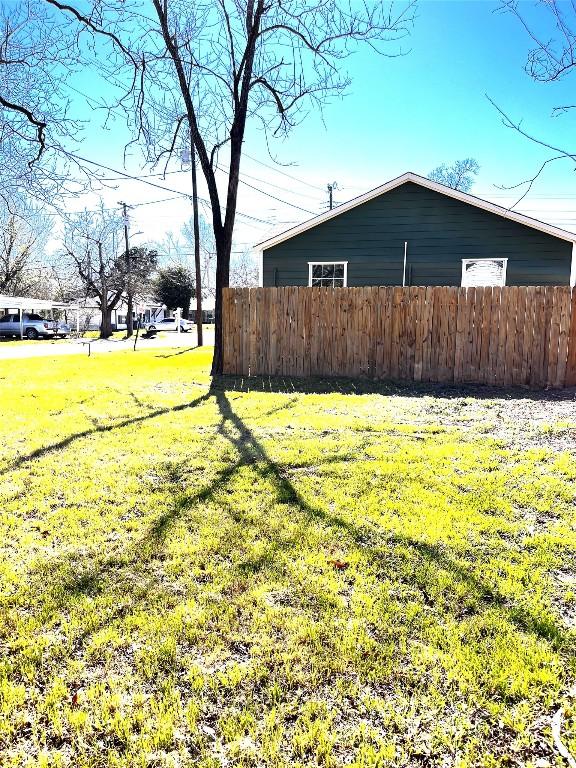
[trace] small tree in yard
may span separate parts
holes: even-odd
[[[45,0],[68,15],[72,22],[106,43],[112,40],[118,56],[117,75],[125,78],[126,92],[119,100],[139,139],[143,139],[151,162],[167,161],[185,145],[192,146],[207,186],[216,251],[214,374],[222,373],[222,289],[229,284],[230,262],[236,213],[241,159],[249,123],[264,130],[263,146],[269,136],[285,135],[312,110],[318,111],[329,100],[343,95],[351,82],[342,63],[363,42],[379,53],[399,53],[397,42],[410,34],[416,1],[367,0],[357,3],[333,0],[152,0],[145,7],[120,0],[90,0],[85,4]],[[96,56],[94,66],[110,67],[109,56]],[[225,182],[216,177],[223,172]]]
[[[151,276],[158,264],[158,254],[156,250],[151,250],[141,247],[134,247],[129,249],[126,260],[127,280],[126,279],[127,302],[127,336],[129,337],[132,333],[133,325],[132,314],[133,298],[147,293],[152,286]]]
[[[455,162],[451,167],[444,164],[431,171],[428,177],[429,179],[445,185],[459,191],[470,192],[474,182],[474,177],[479,173],[480,167],[476,159],[472,158],[467,158]]]
[[[155,281],[153,290],[155,299],[172,311],[178,308],[182,309],[184,318],[188,318],[190,310],[190,305],[192,300],[195,296],[195,288],[193,275],[190,269],[182,265],[174,265],[159,270]]]
[[[111,216],[102,209],[98,214],[84,213],[69,219],[66,228],[64,240],[64,252],[68,259],[69,266],[76,271],[87,298],[95,298],[100,308],[102,316],[100,331],[100,338],[108,338],[112,333],[112,312],[118,304],[126,285],[126,255],[118,246],[118,234],[122,223],[117,216]]]

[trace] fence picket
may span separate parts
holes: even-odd
[[[576,288],[572,287],[570,303],[571,307],[570,314],[570,328],[568,336],[566,372],[563,386],[568,387],[576,386]]]
[[[418,287],[414,289],[415,313],[414,348],[413,371],[413,381],[422,381],[423,365],[423,350],[425,325],[424,324],[425,298],[425,288]]]
[[[512,385],[517,386],[523,384],[522,375],[522,368],[524,352],[523,346],[524,342],[524,326],[527,320],[526,305],[526,291],[518,288],[516,303],[516,332],[514,342],[512,368]]]
[[[556,379],[558,365],[561,311],[561,303],[560,288],[552,288],[550,292],[550,307],[549,340],[547,353],[546,376],[546,387],[553,387]]]
[[[433,305],[433,290],[430,286],[422,289],[423,294],[422,301],[422,320],[421,325],[422,353],[421,351],[422,366],[421,381],[429,381],[430,363],[431,335],[431,316]]]
[[[392,335],[392,306],[393,289],[390,287],[379,288],[379,294],[381,294],[384,302],[382,318],[383,348],[382,346],[383,356],[382,369],[380,374],[382,378],[391,378]]]
[[[517,316],[517,287],[511,287],[506,291],[507,301],[507,313],[506,336],[504,353],[505,363],[504,377],[503,382],[505,386],[511,386],[513,379],[514,341],[516,336]]]
[[[529,386],[532,376],[532,361],[534,350],[534,322],[536,301],[535,287],[530,286],[525,289],[525,299],[526,303],[524,317],[523,347],[521,377],[520,385]]]
[[[570,311],[571,289],[567,287],[563,287],[559,289],[560,295],[560,323],[558,349],[558,361],[555,379],[551,385],[555,388],[562,388],[566,377],[569,333],[570,327]]]

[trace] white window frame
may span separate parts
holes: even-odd
[[[347,287],[347,275],[348,261],[315,261],[313,262],[308,262],[309,271],[308,280],[308,287],[312,287],[312,271],[314,266],[335,265],[344,265],[344,270],[343,287]]]
[[[487,258],[476,258],[462,259],[462,268],[461,287],[471,287],[466,285],[465,281],[466,269],[466,265],[470,263],[499,261],[503,262],[502,281],[498,286],[502,287],[506,286],[507,268],[508,258],[500,257],[491,257]]]

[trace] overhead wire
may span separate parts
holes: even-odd
[[[252,175],[243,171],[239,174],[241,181],[243,176],[247,178],[288,193],[297,195],[318,203],[320,198],[304,193],[298,192],[294,192],[281,186],[267,180]],[[156,173],[142,174],[140,178],[163,178],[169,175],[187,174],[190,173],[189,169],[181,169]],[[98,181],[112,182],[122,180],[122,177],[98,177]],[[291,204],[287,201],[278,200],[285,203],[289,205]],[[227,173],[222,167],[219,167],[220,170]]]
[[[259,193],[264,195],[276,201],[294,208],[314,216],[313,212],[300,206],[277,197],[245,181],[239,176],[239,182]],[[229,174],[225,169],[219,166],[216,166],[217,169],[227,175]]]
[[[320,191],[320,190],[324,191],[324,189],[296,177],[270,165],[258,159],[257,159],[245,152],[244,151],[244,155],[255,162],[265,167],[289,178],[292,180],[316,190]]]
[[[93,160],[75,154],[67,151],[66,154],[77,161],[87,163],[119,175],[127,179],[145,184],[164,191],[174,193],[176,196],[191,199],[192,194],[160,185],[145,178],[140,178],[131,174],[120,171]],[[261,219],[237,210],[235,214],[263,224],[271,225],[273,222]],[[210,203],[204,198],[197,198],[209,205]]]

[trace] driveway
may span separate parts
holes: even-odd
[[[7,359],[21,359],[35,357],[52,357],[70,355],[79,355],[98,354],[132,350],[134,345],[134,337],[128,340],[118,339],[105,340],[93,339],[48,340],[36,341],[0,341],[0,360]],[[165,333],[154,339],[145,339],[140,336],[137,343],[137,349],[166,348],[192,348],[197,346],[195,330],[184,334],[172,333]],[[214,342],[214,329],[204,330],[204,345],[211,346]]]

